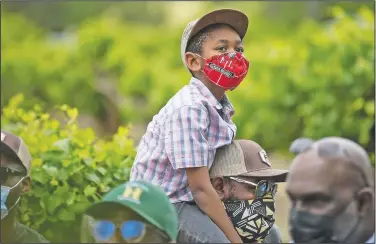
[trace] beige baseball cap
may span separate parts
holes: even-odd
[[[278,182],[285,182],[288,170],[277,169],[273,169],[269,159],[264,149],[260,145],[253,141],[249,140],[235,140],[230,144],[217,149],[214,162],[209,172],[210,178],[228,176],[235,176],[252,177],[262,179],[269,179]]]
[[[12,155],[19,160],[19,161],[24,167],[26,169],[27,175],[30,175],[31,163],[31,156],[29,151],[27,147],[22,138],[13,134],[12,133],[1,130],[1,148],[0,148],[2,152]]]
[[[248,17],[243,13],[237,10],[231,9],[220,9],[211,12],[198,19],[189,22],[184,31],[182,36],[181,43],[181,57],[183,62],[186,67],[185,54],[189,40],[200,31],[206,27],[213,24],[226,24],[230,26],[236,30],[242,40],[247,32],[248,26]]]

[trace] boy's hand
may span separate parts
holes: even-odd
[[[200,209],[208,215],[212,220],[224,233],[231,243],[243,243],[240,237],[233,226],[233,225],[228,217],[223,205],[217,193],[211,184],[208,169],[207,167],[200,167],[198,168],[186,168],[187,175],[188,179],[188,183],[196,203]]]

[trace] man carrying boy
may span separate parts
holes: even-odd
[[[136,158],[130,176],[130,180],[144,180],[160,186],[166,193],[172,203],[177,204],[181,202],[195,202],[198,206],[197,211],[203,211],[210,219],[209,223],[206,218],[196,219],[191,223],[180,227],[180,232],[187,232],[189,225],[202,226],[202,231],[197,238],[206,242],[229,242],[241,243],[242,241],[232,224],[217,193],[210,182],[209,171],[213,163],[217,148],[230,144],[234,140],[236,133],[236,127],[231,119],[234,113],[234,109],[225,94],[226,91],[235,89],[245,77],[248,71],[249,63],[243,56],[244,47],[242,42],[248,27],[248,19],[246,15],[236,10],[222,9],[210,13],[197,20],[190,22],[185,29],[182,37],[181,50],[183,62],[193,76],[189,85],[185,86],[173,97],[166,104],[148,125],[146,133],[141,140]]]
[[[217,150],[213,165],[209,173],[211,180],[213,186],[224,205],[227,213],[233,224],[236,228],[244,243],[282,243],[281,236],[279,229],[275,223],[275,205],[274,198],[277,191],[277,186],[279,182],[284,182],[288,171],[280,169],[273,168],[267,154],[260,145],[253,141],[249,140],[235,140],[230,144],[222,147]],[[191,219],[199,219],[206,218],[208,222],[210,219],[203,213],[197,210],[197,204],[183,202],[177,204],[178,213],[181,217],[180,226],[188,225],[189,222],[196,222]],[[198,240],[197,233],[202,233],[201,226],[189,225],[189,230],[179,233],[177,241],[186,243],[209,242],[206,240]],[[229,242],[225,238],[222,242]]]

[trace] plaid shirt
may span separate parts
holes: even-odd
[[[226,96],[219,102],[202,82],[196,78],[192,78],[189,85],[185,86],[174,96],[173,96],[148,125],[145,135],[141,139],[135,161],[131,171],[130,180],[144,180],[160,186],[166,193],[172,202],[193,201],[193,197],[188,185],[187,176],[185,168],[200,167],[206,167],[210,168],[214,160],[216,149],[220,147],[231,143],[236,134],[236,127],[231,118],[235,111]]]

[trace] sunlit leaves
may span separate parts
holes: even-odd
[[[28,146],[33,158],[31,175],[32,183],[32,191],[26,196],[22,198],[21,211],[21,221],[38,230],[52,241],[76,240],[79,229],[79,225],[77,221],[83,210],[116,185],[128,180],[129,170],[124,170],[131,167],[135,153],[133,142],[128,137],[129,128],[125,127],[119,128],[118,133],[108,140],[98,139],[92,129],[78,129],[77,122],[78,110],[67,105],[60,106],[60,110],[65,116],[66,122],[62,124],[46,115],[41,107],[34,110],[25,110],[21,108],[24,99],[22,95],[17,95],[10,100],[9,105],[3,108],[3,117],[1,115],[2,129],[8,130],[22,137]],[[71,237],[48,232],[52,228],[60,229],[60,233],[72,233]],[[33,211],[28,211],[32,202],[38,203],[33,206]]]

